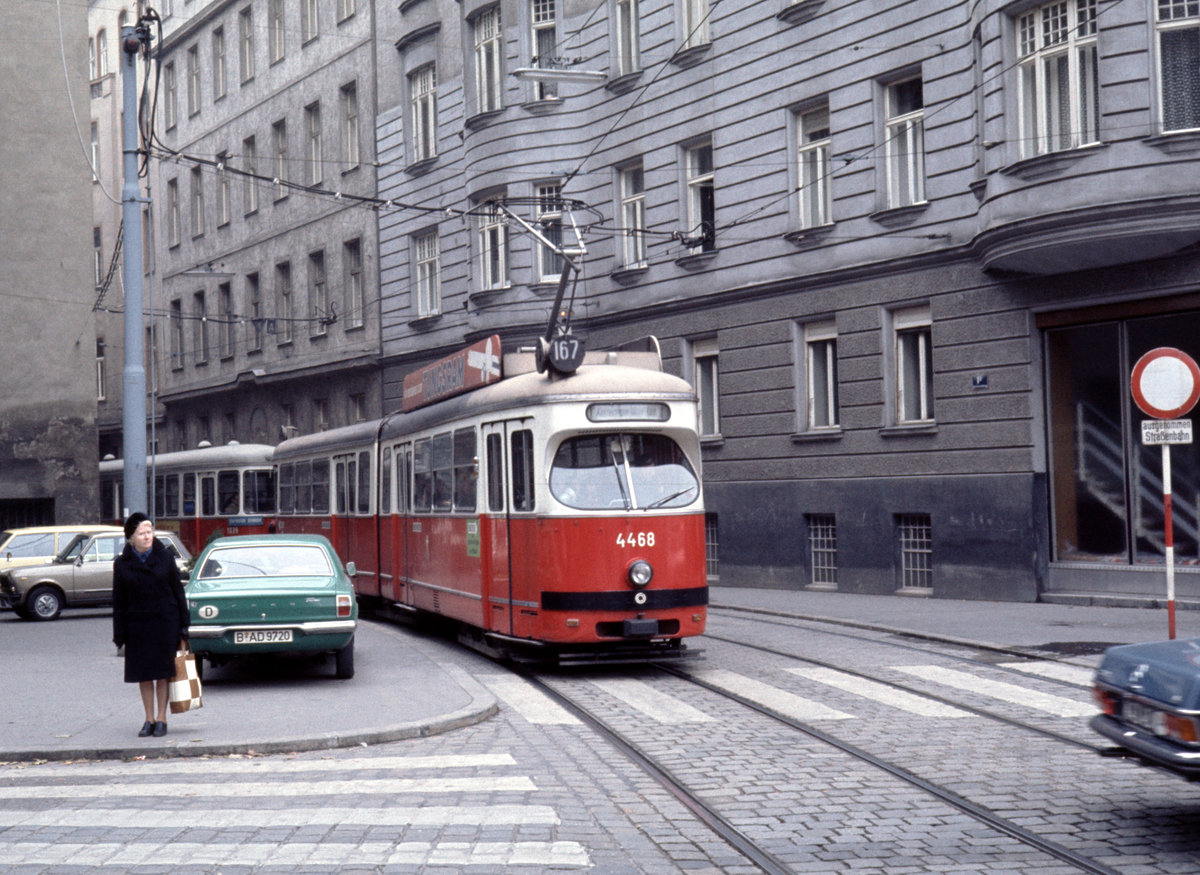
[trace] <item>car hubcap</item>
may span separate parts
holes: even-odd
[[[39,616],[47,617],[55,614],[58,607],[57,599],[53,595],[43,594],[35,601],[34,609]]]

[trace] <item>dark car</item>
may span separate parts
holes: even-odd
[[[1190,780],[1200,780],[1200,638],[1116,646],[1106,650],[1095,675],[1094,695],[1103,712],[1089,722],[1094,730],[1146,763],[1169,770]]]
[[[189,637],[200,666],[204,658],[216,665],[240,656],[281,653],[333,654],[337,678],[349,679],[354,675],[354,640],[358,611],[350,576],[354,568],[346,569],[327,538],[317,535],[274,535],[227,536],[210,542],[196,560],[186,590],[191,616]]]

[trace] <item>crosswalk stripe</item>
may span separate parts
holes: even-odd
[[[850,719],[852,715],[837,710],[821,703],[801,697],[746,676],[730,671],[717,669],[692,671],[692,675],[716,687],[726,690],[781,714],[801,721],[812,720]]]
[[[4,809],[2,818],[6,828],[135,828],[144,829],[167,828],[181,830],[201,828],[207,830],[234,828],[337,826],[357,826],[418,827],[460,825],[466,826],[557,825],[560,820],[552,807],[541,805],[500,805],[481,806],[380,807],[366,808],[327,807],[278,810],[259,808],[223,808],[207,811],[199,818],[194,809],[172,810],[117,808],[94,808],[64,810]]]
[[[715,718],[680,700],[656,689],[642,681],[630,678],[611,678],[609,679],[592,679],[591,683],[616,698],[624,702],[657,722],[668,724],[713,722]]]
[[[1086,717],[1095,714],[1095,707],[1059,696],[1044,693],[1015,684],[986,679],[967,673],[931,665],[913,666],[895,666],[897,670],[931,682],[970,692],[981,694],[995,699],[1036,709],[1061,717]]]
[[[157,796],[192,797],[266,797],[320,795],[346,795],[469,792],[528,792],[538,789],[533,781],[525,776],[500,777],[438,777],[423,779],[362,779],[327,781],[185,782],[154,782],[54,785],[28,784],[0,787],[0,798],[85,798],[92,799]]]
[[[495,767],[516,765],[516,760],[508,753],[487,754],[395,757],[380,757],[371,759],[285,760],[270,758],[236,759],[224,758],[153,760],[135,762],[40,765],[14,764],[0,768],[0,780],[16,775],[35,777],[74,777],[83,774],[96,777],[134,777],[142,775],[202,774],[208,779],[217,774],[243,775],[258,772],[274,774],[319,772],[404,771],[432,769]]]
[[[493,674],[481,675],[477,678],[495,695],[507,704],[529,723],[545,725],[581,725],[581,721],[527,682],[515,676]]]
[[[1050,661],[1034,661],[1032,662],[1023,662],[1001,663],[1002,667],[1026,673],[1074,684],[1086,688],[1091,688],[1095,670],[1087,668]]]
[[[232,865],[313,866],[484,866],[589,867],[589,853],[579,842],[398,842],[366,842],[354,845],[327,841],[319,843],[306,842],[270,843],[150,842],[122,844],[109,842],[90,844],[59,842],[0,842],[0,857],[7,866],[84,866],[92,868],[125,867],[150,864],[159,867]]]
[[[836,670],[825,668],[788,668],[787,672],[902,710],[922,716],[952,718],[971,717],[971,713],[922,696],[893,688],[881,683]]]

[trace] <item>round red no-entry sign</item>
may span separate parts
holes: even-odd
[[[1132,395],[1139,408],[1149,416],[1160,419],[1173,419],[1188,413],[1200,398],[1200,369],[1194,359],[1179,349],[1162,347],[1149,351],[1138,360],[1133,369],[1131,382]]]

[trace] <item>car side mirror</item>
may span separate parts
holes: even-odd
[[[351,561],[346,564],[346,571],[349,577],[350,575],[352,577],[357,575],[356,562]]]

